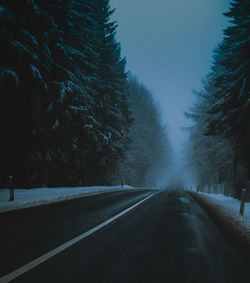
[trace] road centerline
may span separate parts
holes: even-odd
[[[6,283],[11,281],[34,268],[39,265],[53,257],[66,249],[72,246],[80,241],[101,229],[127,213],[135,208],[144,202],[160,192],[156,192],[131,206],[119,213],[109,219],[94,227],[74,238],[68,241],[47,253],[33,260],[17,269],[10,273],[0,278],[0,283]]]

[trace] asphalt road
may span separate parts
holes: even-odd
[[[155,195],[121,217],[27,272],[16,278],[11,282],[50,282],[70,283],[75,282],[97,283],[108,282],[140,283],[150,282],[211,283],[245,283],[250,282],[250,268],[197,203],[186,192],[174,191],[165,191]],[[123,192],[104,194],[41,207],[0,214],[0,278],[74,238],[124,210],[153,193],[149,191]]]

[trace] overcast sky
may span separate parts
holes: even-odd
[[[216,45],[222,40],[223,34],[222,30],[227,26],[227,18],[221,14],[228,11],[230,0],[111,0],[111,6],[116,9],[113,18],[118,21],[117,40],[121,43],[122,49],[122,55],[127,58],[127,68],[139,78],[152,93],[160,105],[163,114],[164,122],[168,123],[170,136],[178,161],[180,158],[180,151],[187,135],[181,131],[179,127],[188,126],[191,122],[184,117],[183,112],[187,110],[194,100],[192,89],[199,90],[201,86],[201,78],[207,74],[211,65],[212,56],[212,52]]]

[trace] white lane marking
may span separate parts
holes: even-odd
[[[0,283],[6,283],[11,281],[23,274],[27,272],[44,262],[61,252],[75,244],[85,238],[99,230],[114,221],[130,211],[136,207],[156,194],[160,193],[158,192],[157,192],[153,194],[140,201],[128,208],[109,219],[102,223],[87,231],[67,242],[54,249],[49,252],[30,262],[26,264],[14,271],[0,278]]]

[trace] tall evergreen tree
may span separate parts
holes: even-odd
[[[32,170],[29,160],[32,153],[40,142],[40,130],[46,123],[44,112],[49,102],[49,95],[48,86],[53,60],[51,56],[50,43],[50,36],[55,37],[56,26],[53,20],[46,12],[42,10],[32,1],[20,0],[22,1],[1,1],[0,11],[1,31],[1,73],[0,77],[1,91],[1,118],[4,141],[4,146],[1,148],[2,152],[2,161],[5,165],[6,170],[3,175],[14,175],[16,179],[16,183],[23,186],[27,184],[27,180]]]
[[[93,108],[95,91],[94,87],[97,83],[96,75],[97,69],[98,55],[95,50],[97,44],[96,29],[94,17],[94,9],[90,1],[55,1],[42,2],[43,7],[53,16],[62,37],[61,42],[55,42],[53,53],[55,59],[56,67],[52,75],[53,79],[52,84],[54,92],[51,94],[54,98],[49,108],[53,118],[53,125],[52,129],[55,134],[50,136],[54,141],[54,150],[58,151],[57,158],[59,165],[55,167],[51,162],[55,175],[51,177],[58,183],[63,176],[62,182],[71,185],[79,185],[88,182],[86,171],[89,158],[89,152],[96,147],[96,141],[94,137],[98,129],[99,125],[94,118],[95,114]],[[60,95],[55,95],[58,91]]]
[[[116,170],[116,164],[123,156],[124,150],[128,141],[127,136],[131,122],[130,112],[128,108],[127,75],[125,71],[126,58],[121,58],[121,50],[120,45],[115,38],[115,34],[117,26],[115,22],[110,21],[110,17],[114,11],[110,9],[109,0],[96,0],[98,7],[98,17],[100,28],[98,35],[100,43],[98,52],[100,56],[98,72],[100,83],[97,90],[101,98],[99,103],[100,108],[98,118],[102,125],[102,131],[104,143],[100,152],[99,157],[101,168],[97,171],[107,174],[107,169],[113,172]]]
[[[240,0],[234,0],[231,5],[230,11],[224,14],[230,18],[231,25],[224,32],[225,36],[223,42],[217,47],[212,77],[213,93],[211,93],[213,97],[213,105],[209,111],[208,124],[208,129],[207,134],[222,134],[232,139],[235,145],[235,150],[239,156],[243,159],[247,167],[248,177],[250,182],[250,130],[249,125],[250,121],[249,82],[249,74],[250,64],[249,51],[250,47],[249,43],[250,25],[249,13],[250,9],[250,1]]]

